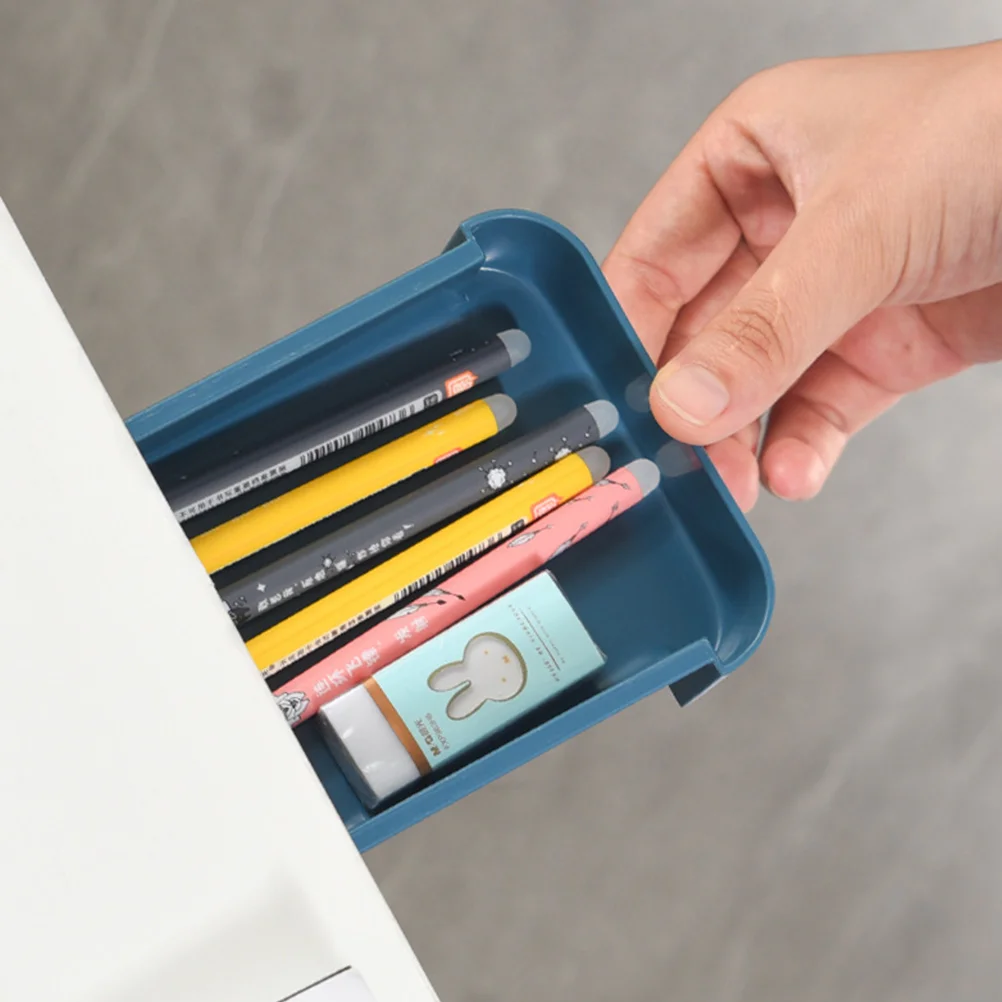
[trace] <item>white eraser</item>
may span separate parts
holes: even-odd
[[[365,687],[357,685],[323,706],[318,711],[324,736],[337,761],[349,768],[348,776],[359,795],[370,806],[377,804],[419,779],[420,774],[409,753]]]

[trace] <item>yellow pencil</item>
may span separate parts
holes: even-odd
[[[508,396],[497,394],[472,403],[395,440],[192,539],[192,545],[208,573],[214,573],[299,531],[491,437],[510,425],[516,416],[516,404]]]
[[[247,648],[266,678],[362,622],[397,603],[594,484],[609,472],[609,456],[601,448],[590,446],[563,459],[354,580],[247,642]]]

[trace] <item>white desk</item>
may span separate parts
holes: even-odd
[[[0,637],[0,1000],[33,1002],[277,1002],[348,964],[360,971],[378,1002],[433,1002],[436,996],[224,612],[212,588],[2,203],[0,207]]]

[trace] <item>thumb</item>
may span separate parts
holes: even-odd
[[[878,208],[866,208],[851,196],[831,198],[802,209],[778,244],[732,301],[659,372],[652,389],[651,404],[655,417],[670,435],[691,444],[706,445],[726,438],[760,418],[828,347],[890,296],[907,257],[887,232],[887,221]]]

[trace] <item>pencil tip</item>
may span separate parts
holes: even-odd
[[[592,477],[593,484],[606,477],[611,468],[611,462],[608,453],[599,446],[587,446],[577,453],[580,458],[586,465]]]
[[[492,411],[499,432],[510,426],[517,416],[517,405],[512,398],[504,394],[494,394],[484,398],[484,402]]]
[[[510,366],[514,367],[530,355],[532,346],[531,341],[526,333],[515,328],[501,332],[497,336],[504,346],[510,359]]]
[[[583,406],[590,413],[597,426],[599,439],[604,437],[617,428],[619,421],[619,411],[609,400],[596,400]]]
[[[624,469],[630,473],[637,482],[642,492],[645,497],[653,491],[659,484],[661,480],[661,473],[656,463],[648,459],[642,458],[624,465]]]

